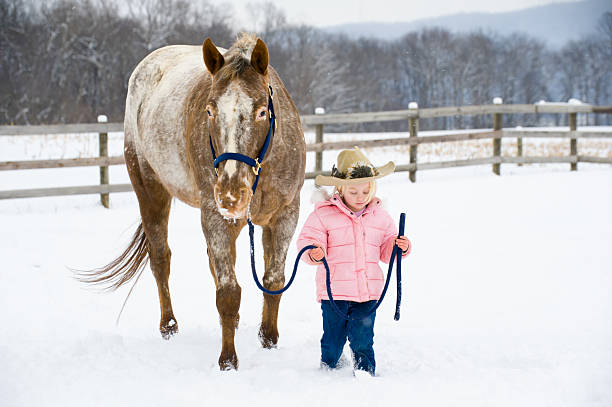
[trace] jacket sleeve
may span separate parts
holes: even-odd
[[[315,211],[310,214],[303,227],[297,240],[297,244],[298,252],[308,245],[315,244],[321,246],[326,254],[327,252],[327,231],[315,210]],[[315,265],[320,264],[311,260],[308,252],[305,252],[300,259],[308,264]]]
[[[386,219],[386,224],[385,233],[383,239],[383,243],[380,247],[380,260],[385,263],[389,263],[391,257],[398,231],[393,220],[389,214],[385,211],[381,210],[380,216],[384,216]],[[402,254],[402,257],[406,257],[410,253],[411,249],[411,245],[410,243],[408,250]]]

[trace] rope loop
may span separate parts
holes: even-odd
[[[396,268],[397,291],[396,306],[394,320],[398,321],[400,317],[401,293],[401,262],[402,250],[395,244],[391,256],[389,263],[389,267],[384,287],[379,299],[365,315],[358,318],[354,318],[344,314],[338,307],[333,298],[331,287],[331,279],[329,266],[325,257],[321,258],[326,271],[326,288],[329,300],[332,307],[337,314],[344,319],[352,321],[360,320],[371,315],[379,307],[383,300],[387,291],[392,274],[394,264],[397,259]],[[296,258],[292,274],[288,283],[282,289],[276,290],[270,290],[265,288],[260,282],[257,276],[255,264],[254,245],[254,227],[249,216],[247,219],[249,229],[251,262],[252,274],[258,288],[265,293],[271,295],[277,295],[281,294],[289,288],[295,279],[301,256],[310,249],[314,249],[318,246],[312,245],[308,245],[301,249]],[[400,217],[398,238],[404,235],[405,217],[405,213],[401,213]]]

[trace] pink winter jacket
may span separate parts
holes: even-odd
[[[381,207],[381,200],[375,197],[366,208],[362,215],[357,217],[347,208],[337,193],[328,200],[315,204],[315,210],[308,217],[297,240],[298,251],[309,244],[318,244],[323,248],[330,270],[332,294],[335,300],[346,300],[360,302],[379,299],[383,289],[385,277],[378,261],[389,262],[397,233],[395,223],[386,210]],[[328,299],[325,281],[325,269],[322,263],[313,262],[307,251],[300,259],[309,264],[318,265],[316,275],[317,301]],[[410,249],[402,257],[409,255]]]

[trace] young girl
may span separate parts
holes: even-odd
[[[356,371],[365,371],[374,376],[376,367],[373,346],[375,312],[369,316],[365,316],[380,297],[385,280],[379,261],[388,263],[396,243],[406,257],[410,251],[411,245],[406,237],[397,238],[395,222],[381,206],[381,200],[375,197],[377,179],[393,172],[395,167],[392,161],[376,169],[357,147],[340,152],[337,158],[337,166],[332,167],[332,176],[317,176],[315,180],[316,185],[335,186],[334,195],[326,201],[317,203],[314,212],[309,215],[297,240],[298,251],[308,245],[317,245],[316,249],[310,250],[301,257],[306,263],[318,265],[316,274],[317,300],[321,303],[323,322],[323,335],[321,339],[321,366],[333,369],[337,367],[348,337]],[[338,307],[344,314],[354,318],[362,318],[356,321],[347,321],[335,313],[327,296],[325,270],[321,260],[325,257],[330,268],[332,296]]]

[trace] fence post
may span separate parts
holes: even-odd
[[[493,131],[500,131],[502,128],[502,113],[494,113],[493,118]],[[493,140],[493,157],[501,157],[501,138],[495,137]],[[501,163],[495,163],[491,166],[493,171],[496,175],[500,175],[500,171]],[[502,98],[496,96],[493,100],[493,105],[501,105],[503,102]]]
[[[323,152],[318,150],[315,154],[315,171],[319,172],[322,171],[322,156]],[[315,142],[318,144],[323,142],[323,124],[316,124],[316,138]],[[325,114],[325,109],[322,107],[316,107],[315,110],[315,115],[321,115]]]
[[[517,157],[522,157],[523,155],[523,141],[522,137],[518,137],[517,140]],[[518,163],[518,165],[519,167],[523,165],[522,163]]]
[[[569,128],[570,132],[577,131],[577,113],[573,112],[574,113],[569,113]],[[570,157],[577,157],[577,138],[570,138]],[[577,171],[577,161],[571,163],[570,171]]]
[[[105,131],[104,133],[99,133],[99,157],[108,157],[108,135]],[[107,185],[109,182],[109,171],[108,166],[100,166],[100,185]],[[109,208],[109,193],[102,193],[100,196],[102,205],[106,208]],[[107,123],[107,116],[103,115],[99,115],[97,119],[99,123]]]
[[[521,137],[517,137],[517,157],[519,157],[519,158],[523,156],[523,138]],[[538,113],[537,107],[537,105],[543,101],[540,102],[535,104],[536,106],[534,106],[534,110],[536,113],[536,118],[537,116],[537,111]],[[521,163],[516,164],[520,167],[524,164]],[[536,121],[537,123],[537,118]]]
[[[416,117],[409,117],[409,136],[412,140],[413,136],[415,141],[418,136],[418,106],[417,102],[410,102],[409,105],[409,110],[416,112]],[[410,164],[414,164],[414,169],[409,170],[409,178],[411,182],[416,183],[416,174],[417,152],[418,144],[410,144]]]

